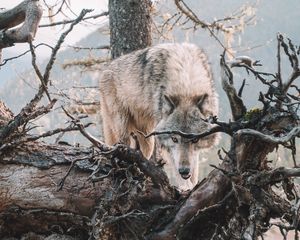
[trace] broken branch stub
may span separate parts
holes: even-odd
[[[0,13],[0,29],[4,29],[0,33],[0,49],[12,46],[16,43],[30,42],[34,39],[43,11],[41,6],[38,0],[26,0],[21,3],[13,9]],[[23,23],[19,28],[9,29],[22,23]]]
[[[225,51],[221,56],[220,62],[221,70],[221,77],[223,90],[224,90],[228,98],[230,104],[233,120],[239,120],[246,112],[247,111],[242,99],[239,96],[233,84],[233,75],[229,67],[226,63],[225,60]]]

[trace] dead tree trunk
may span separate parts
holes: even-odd
[[[131,218],[146,218],[156,219],[159,213],[169,208],[174,204],[175,192],[168,184],[167,178],[163,171],[152,163],[142,157],[141,153],[122,145],[112,149],[108,146],[98,145],[102,149],[74,147],[59,145],[48,145],[34,141],[30,141],[26,135],[24,139],[16,132],[17,138],[1,145],[0,150],[0,238],[12,237],[19,238],[24,237],[31,233],[43,238],[52,234],[61,234],[59,239],[73,236],[77,239],[85,239],[97,237],[99,239],[118,239],[122,235],[129,234],[126,227],[116,228]],[[0,127],[0,131],[7,127],[9,123],[13,121],[13,117],[2,103],[0,111],[3,115],[3,121]],[[143,212],[143,208],[148,209],[149,213]],[[83,134],[87,134],[82,127]]]

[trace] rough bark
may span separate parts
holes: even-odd
[[[48,145],[37,142],[25,142],[25,143],[2,148],[0,155],[0,238],[11,237],[20,238],[30,232],[40,234],[44,237],[53,233],[62,233],[81,237],[78,239],[87,239],[91,230],[90,219],[96,207],[97,200],[103,196],[103,187],[101,183],[93,183],[87,179],[92,171],[84,164],[92,165],[87,162],[83,161],[72,170],[64,182],[64,187],[60,190],[60,185],[70,167],[71,163],[80,159],[85,159],[92,154],[92,149],[87,148],[71,147],[59,145]],[[1,108],[2,113],[6,112],[6,108]],[[6,124],[12,119],[7,119]]]
[[[152,41],[151,34],[151,18],[150,14],[151,8],[151,0],[109,0],[109,12],[110,30],[111,34],[110,38],[111,44],[111,52],[112,60],[124,54],[140,49],[150,46]]]
[[[5,157],[1,158],[0,171],[0,183],[1,187],[0,194],[0,211],[4,211],[11,206],[17,205],[21,208],[45,208],[54,211],[72,212],[83,215],[90,216],[95,205],[95,200],[102,195],[101,186],[98,182],[93,185],[91,181],[88,181],[88,174],[80,171],[72,171],[66,180],[63,189],[59,191],[59,183],[67,172],[71,162],[75,159],[80,158],[87,155],[91,150],[79,148],[68,148],[61,146],[52,146],[34,142],[22,145],[22,149],[17,148],[12,152],[5,154]]]

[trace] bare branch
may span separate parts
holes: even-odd
[[[218,37],[217,38],[216,32],[220,31],[226,34],[230,34],[235,31],[240,32],[243,28],[245,24],[251,24],[255,16],[254,14],[248,15],[247,11],[247,7],[242,7],[237,11],[229,16],[225,17],[221,19],[218,19],[212,22],[211,23],[200,19],[192,9],[188,5],[184,0],[174,0],[175,4],[182,14],[186,16],[188,20],[190,20],[194,23],[195,27],[199,26],[204,29],[207,29],[211,35],[230,56],[235,57],[230,50],[230,46],[226,47]]]
[[[13,120],[8,123],[7,126],[3,127],[0,132],[0,145],[2,145],[3,144],[5,139],[11,134],[20,126],[26,123],[31,120],[36,118],[36,117],[49,112],[52,108],[53,106],[56,102],[55,98],[45,107],[41,107],[34,110],[30,108],[30,105],[26,105],[17,116],[15,116]]]
[[[78,129],[82,134],[85,137],[96,147],[100,149],[102,151],[107,151],[111,150],[111,148],[102,142],[91,135],[85,130],[83,125],[79,120],[74,117],[63,107],[62,108],[63,110],[68,117],[72,119],[72,122],[80,129]]]
[[[72,23],[77,20],[75,19],[71,20],[66,20],[52,23],[48,24],[44,24],[38,26],[40,27],[48,27],[60,25],[64,25]],[[94,19],[104,16],[108,16],[109,13],[108,12],[104,12],[102,13],[86,17],[82,19],[83,21],[89,19]]]
[[[249,135],[254,136],[260,139],[265,142],[277,144],[284,144],[290,141],[296,137],[300,137],[300,127],[298,126],[296,127],[295,127],[289,132],[284,136],[280,137],[275,137],[271,135],[267,135],[262,133],[262,132],[252,129],[243,129],[236,132],[238,133],[235,133],[239,136],[244,135]]]
[[[283,89],[284,93],[286,93],[291,85],[294,81],[295,80],[300,76],[300,72],[299,70],[297,71],[293,71],[289,78],[288,78],[287,82],[283,84]]]
[[[72,125],[65,128],[59,128],[52,130],[46,132],[42,134],[34,136],[29,135],[24,137],[21,137],[14,141],[12,141],[1,146],[0,147],[0,151],[1,151],[6,148],[10,147],[14,147],[18,145],[25,144],[23,143],[35,141],[39,139],[49,137],[59,133],[64,133],[74,131],[78,131],[80,127]],[[91,123],[87,123],[82,127],[86,128],[91,125]]]
[[[205,22],[200,20],[194,12],[186,5],[184,1],[180,0],[175,0],[175,3],[179,10],[183,13],[190,19],[195,23],[201,25],[201,27],[210,27],[210,24],[209,24]]]
[[[241,99],[243,91],[246,83],[246,81],[244,78],[241,86],[238,92],[238,95]]]
[[[77,126],[69,126],[65,128],[57,128],[53,130],[48,131],[42,134],[35,136],[29,136],[25,137],[25,138],[24,142],[29,141],[34,141],[39,139],[44,138],[55,135],[56,134],[60,133],[64,133],[74,131],[78,131],[79,129],[79,127]],[[84,125],[83,124],[83,128],[86,128],[93,124],[92,123],[88,123]]]
[[[5,65],[6,63],[10,61],[21,57],[25,55],[30,52],[32,51],[30,50],[28,50],[16,56],[9,58],[3,59],[1,64],[0,65],[1,66]],[[41,44],[36,44],[38,45],[32,47],[35,49],[38,48],[40,46],[46,46],[51,49],[53,49],[50,45],[43,43],[39,43]]]
[[[46,88],[48,84],[51,70],[56,59],[56,56],[61,46],[68,34],[72,31],[73,27],[79,23],[86,14],[92,11],[92,10],[83,9],[78,17],[60,37],[57,43],[53,49],[48,63],[47,64],[43,76],[41,76],[40,70],[36,71],[42,83],[39,88],[38,92],[29,104],[30,104],[31,108],[34,108],[36,105],[41,99]],[[33,56],[33,64],[34,62],[34,54]]]
[[[74,49],[75,51],[86,50],[90,50],[88,51],[95,50],[100,50],[104,49],[106,50],[110,50],[110,45],[103,45],[96,47],[86,47],[74,46],[68,45],[68,47],[70,47]]]
[[[92,12],[92,10],[87,9],[83,9],[78,17],[73,21],[68,30],[65,31],[61,36],[53,50],[49,61],[46,67],[45,72],[43,77],[45,81],[48,81],[51,69],[56,58],[57,53],[65,39],[68,34],[72,31],[74,26],[78,24],[84,17],[87,13]]]
[[[224,24],[234,20],[239,20],[244,17],[246,16],[245,9],[242,8],[238,11],[230,16],[227,16],[221,19],[214,20],[213,22],[207,22],[203,20],[200,20],[196,14],[188,5],[184,0],[174,0],[177,7],[182,13],[196,25],[198,25],[202,28],[208,29],[211,31],[210,32],[215,30],[220,31],[222,31],[226,33],[229,32],[229,29],[239,29],[241,24],[239,21],[236,25],[233,24],[229,27]],[[251,22],[253,16],[249,16],[245,21],[246,24]]]
[[[148,134],[147,135],[140,131],[137,132],[142,135],[146,138],[157,135],[169,134],[173,134],[181,136],[185,138],[192,139],[198,139],[205,137],[214,133],[221,132],[225,132],[229,134],[231,133],[231,129],[230,131],[229,128],[226,128],[226,129],[222,126],[215,126],[202,133],[186,133],[179,130],[173,130],[159,131],[155,131]]]
[[[288,90],[294,81],[296,79],[300,76],[300,72],[299,63],[298,54],[294,45],[291,41],[292,40],[288,39],[288,44],[286,43],[285,42],[283,37],[280,33],[277,38],[279,43],[284,50],[285,54],[288,56],[292,69],[293,69],[291,74],[287,80],[287,81],[282,84],[282,87],[283,93],[287,93]]]
[[[32,65],[36,73],[36,74],[40,80],[41,84],[42,87],[44,92],[45,92],[47,96],[49,101],[51,101],[51,98],[47,88],[47,83],[45,83],[44,79],[41,72],[40,71],[36,63],[36,56],[33,44],[32,43],[31,41],[29,44],[30,48],[30,50],[32,57]]]
[[[281,90],[282,88],[282,82],[281,65],[281,55],[280,40],[281,36],[279,33],[277,36],[277,75],[278,85]]]
[[[225,50],[220,59],[221,72],[222,86],[228,97],[231,108],[232,115],[234,120],[237,120],[241,118],[246,112],[247,111],[245,106],[242,100],[239,96],[233,84],[233,75],[230,69],[226,63],[225,60]]]
[[[61,66],[65,69],[71,67],[78,66],[87,68],[97,65],[95,64],[100,64],[109,62],[110,60],[111,59],[106,57],[96,58],[92,58],[88,57],[90,58],[78,60],[72,60],[65,63]]]

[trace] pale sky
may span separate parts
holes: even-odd
[[[79,14],[83,8],[90,9],[94,9],[94,11],[87,16],[101,13],[108,10],[107,9],[108,0],[87,0],[83,1],[73,0],[67,0],[70,4],[71,8],[73,12],[67,10],[65,11],[67,16],[59,15],[55,16],[53,19],[54,22],[63,20],[68,19],[73,19],[77,17],[73,14]],[[74,29],[68,36],[65,41],[64,45],[73,45],[77,42],[83,37],[92,32],[96,30],[102,22],[107,21],[107,18],[103,17],[93,20],[89,20],[84,23],[78,24]],[[50,45],[54,45],[57,41],[62,32],[66,30],[68,25],[63,28],[61,24],[61,26],[43,28],[39,28],[36,35],[34,43],[35,45],[42,42]],[[28,44],[17,44],[11,48],[4,49],[3,53],[3,57],[5,58],[15,54],[19,54],[28,49]],[[0,7],[8,9],[12,8],[21,2],[21,0],[11,0],[9,1],[2,1]],[[49,23],[48,11],[43,2],[43,0],[40,0],[41,4],[43,5],[44,11],[42,19],[40,24],[44,24]],[[46,47],[41,47],[37,52],[39,58],[44,58],[48,56],[49,52]],[[49,6],[50,5],[61,2],[61,0],[45,0]]]

